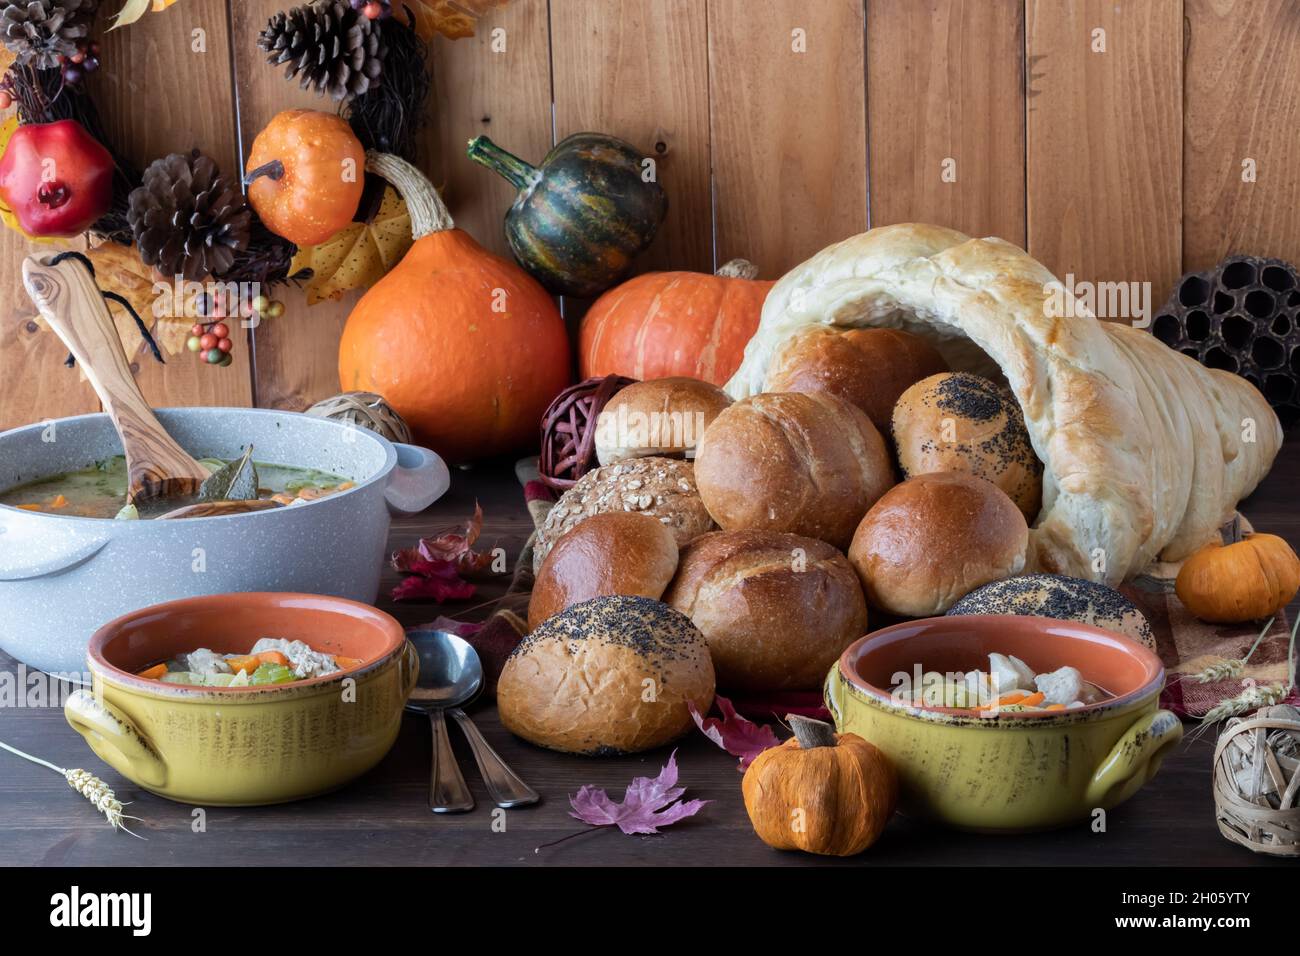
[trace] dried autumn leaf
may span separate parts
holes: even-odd
[[[9,68],[16,60],[16,54],[6,47],[0,45],[0,74],[7,72]]]
[[[192,321],[183,315],[172,316],[170,296],[162,301],[164,308],[154,309],[159,300],[155,287],[155,276],[151,268],[143,263],[136,248],[108,241],[86,251],[94,266],[96,281],[102,291],[115,293],[124,297],[140,316],[165,355],[177,355],[184,349]],[[130,314],[118,303],[109,300],[108,304],[127,355],[147,349]]]
[[[401,0],[411,11],[415,17],[414,29],[421,38],[429,42],[437,32],[450,39],[460,39],[474,36],[477,20],[493,9],[505,6],[510,0]]]
[[[594,827],[616,826],[625,834],[657,834],[660,828],[694,815],[711,801],[698,799],[686,801],[680,800],[687,788],[678,786],[678,770],[674,750],[657,778],[637,777],[630,784],[621,803],[613,800],[604,789],[584,784],[570,799],[571,816]]]
[[[700,713],[693,703],[688,703],[689,711],[698,728],[712,741],[731,755],[740,757],[738,768],[742,773],[761,752],[780,745],[780,740],[770,726],[757,724],[738,714],[730,700],[717,695],[715,702],[721,714],[721,718],[707,718]]]
[[[312,270],[312,278],[306,283],[307,305],[339,297],[351,290],[367,288],[379,279],[403,257],[412,244],[410,216],[405,203],[391,186],[386,186],[380,208],[371,222],[352,224],[321,244],[299,249],[290,266],[289,274],[294,275],[305,269]]]
[[[179,1],[177,0],[126,0],[123,6],[115,16],[111,30],[136,22],[147,12],[161,12]]]

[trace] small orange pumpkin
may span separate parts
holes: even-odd
[[[339,344],[339,375],[343,390],[378,392],[406,422],[417,440],[455,462],[536,446],[539,423],[550,402],[569,383],[570,355],[566,327],[553,300],[536,280],[514,263],[489,252],[454,224],[435,189],[417,169],[393,155],[371,154],[369,166],[400,191],[410,210],[414,242],[401,261],[365,293],[349,316]]]
[[[758,269],[741,258],[723,265],[715,275],[686,272],[656,272],[639,275],[604,293],[590,308],[581,322],[579,352],[582,378],[616,374],[643,380],[680,376],[697,378],[721,387],[739,367],[745,347],[757,328],[764,299],[775,282],[757,280]]]
[[[364,188],[365,149],[346,122],[335,114],[299,109],[280,112],[255,138],[250,153],[246,173],[249,203],[270,231],[302,247],[323,242],[353,222]]]
[[[779,746],[764,751],[751,763],[742,780],[743,800],[756,834],[768,845],[778,849],[796,849],[820,855],[849,856],[862,852],[877,840],[894,811],[898,795],[897,775],[891,763],[878,748],[855,734],[835,734],[829,724],[796,715],[787,716],[796,736]]]
[[[1263,619],[1274,615],[1291,601],[1300,589],[1300,559],[1284,539],[1270,534],[1251,533],[1229,543],[1211,541],[1185,561],[1176,578],[1175,589],[1179,600],[1199,619],[1213,623],[1235,623]]]

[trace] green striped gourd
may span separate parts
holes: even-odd
[[[552,293],[585,297],[594,296],[615,284],[627,272],[635,256],[649,245],[667,211],[667,196],[658,182],[643,175],[645,155],[628,143],[600,133],[577,133],[556,144],[537,168],[502,149],[482,135],[468,143],[468,157],[503,175],[519,192],[505,218],[506,237],[516,260]]]

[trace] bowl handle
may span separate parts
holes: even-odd
[[[405,642],[399,671],[400,679],[402,683],[403,700],[408,699],[418,680],[419,670],[419,657],[416,648],[408,638]]]
[[[839,674],[839,661],[837,660],[831,667],[824,684],[824,700],[827,709],[830,713],[837,732],[843,732],[843,702],[842,698],[844,683]]]
[[[1128,797],[1155,775],[1166,752],[1182,739],[1183,727],[1178,717],[1168,710],[1158,709],[1141,717],[1124,733],[1095,772],[1086,792],[1088,806],[1105,808],[1115,805]]]
[[[390,512],[397,514],[414,514],[422,511],[440,498],[450,487],[450,477],[448,468],[444,461],[433,451],[417,446],[399,443],[394,443],[399,459],[390,479],[385,495]]]
[[[161,757],[131,721],[112,706],[89,691],[82,689],[74,692],[65,703],[64,714],[69,724],[86,738],[89,745],[105,762],[133,781],[145,786],[160,787],[165,784],[167,777],[166,767]]]

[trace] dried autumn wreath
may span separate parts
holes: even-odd
[[[165,351],[176,353],[185,345],[212,366],[230,365],[230,317],[277,316],[284,306],[269,297],[278,284],[309,282],[309,303],[374,283],[411,242],[399,196],[380,179],[364,172],[364,152],[375,149],[413,160],[429,91],[428,42],[438,33],[451,38],[473,35],[475,20],[506,0],[314,0],[273,15],[257,40],[269,63],[334,102],[335,112],[292,111],[276,117],[255,141],[252,158],[290,123],[313,123],[330,134],[327,157],[277,155],[242,178],[224,173],[213,159],[194,148],[157,159],[142,171],[118,153],[106,135],[86,80],[100,68],[100,47],[92,37],[101,0],[0,0],[0,109],[17,108],[0,127],[0,221],[37,242],[84,238],[85,260],[130,311],[150,348],[159,354],[140,310],[165,320]],[[328,191],[335,213],[311,229],[285,228],[321,206],[320,195],[290,195],[310,180],[310,166],[350,161],[356,178],[348,189]],[[180,0],[125,0],[111,24],[113,30],[173,6]],[[321,263],[351,263],[353,276],[321,275]],[[154,286],[173,281],[177,294],[160,310]]]

